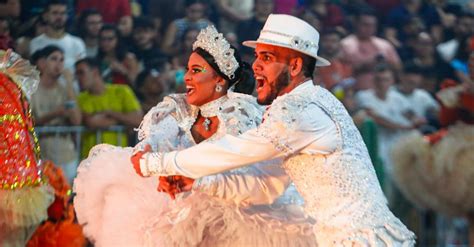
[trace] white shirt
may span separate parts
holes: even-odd
[[[54,39],[49,37],[45,34],[43,34],[33,39],[30,43],[30,55],[37,51],[49,45],[56,45],[64,51],[65,67],[66,68],[74,71],[75,62],[81,59],[86,57],[86,50],[84,42],[79,38],[70,34],[66,33],[62,38],[58,39]]]
[[[377,116],[396,124],[408,126],[411,125],[410,121],[403,115],[410,110],[410,105],[403,95],[401,95],[396,89],[389,89],[385,99],[380,99],[375,93],[373,89],[359,91],[355,96],[357,102],[360,107],[372,110]],[[385,172],[390,174],[392,170],[391,150],[394,143],[405,131],[386,128],[378,125],[378,139],[379,153],[384,163]]]
[[[435,99],[425,90],[421,89],[416,89],[410,94],[406,94],[400,93],[405,99],[408,103],[409,104],[409,108],[415,113],[417,117],[426,117],[428,111],[433,110],[439,110],[439,105]]]

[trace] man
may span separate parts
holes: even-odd
[[[68,125],[81,125],[81,112],[77,106],[76,97],[73,86],[73,75],[64,70],[64,52],[57,46],[50,45],[36,52],[34,56],[37,60],[36,64],[41,73],[39,86],[35,94],[32,95],[31,102],[31,109],[37,125],[49,126]],[[39,138],[43,158],[50,160],[62,168],[71,185],[76,174],[78,162],[78,158],[72,137],[69,135],[60,135],[49,134],[45,135],[40,135]],[[67,80],[64,86],[60,81],[60,77],[64,75]]]
[[[253,40],[258,38],[260,31],[263,27],[265,22],[269,15],[273,12],[274,8],[274,0],[255,0],[254,13],[253,17],[248,20],[243,21],[239,22],[236,31],[237,36],[239,39],[239,44],[246,40]],[[242,57],[244,61],[253,61],[253,50],[247,47],[241,47],[240,49]]]
[[[386,40],[375,36],[377,29],[377,19],[375,13],[372,9],[361,9],[356,15],[354,20],[355,22],[355,33],[348,36],[341,41],[342,49],[344,56],[353,67],[359,66],[366,63],[371,64],[375,63],[376,58],[381,55],[393,66],[397,69],[401,69],[401,64],[400,59],[394,47]]]
[[[33,39],[30,44],[30,53],[32,54],[38,50],[50,45],[55,45],[59,47],[64,51],[65,65],[66,69],[73,71],[75,62],[80,59],[86,57],[86,52],[84,43],[81,39],[66,32],[65,29],[67,18],[67,7],[66,3],[59,1],[50,1],[46,7],[44,17],[47,24],[46,32],[43,34]]]
[[[155,27],[151,18],[145,17],[140,17],[135,19],[133,33],[133,49],[132,51],[136,56],[139,62],[143,68],[152,68],[158,66],[165,61],[167,61],[167,57],[161,52],[160,48],[156,46],[154,40],[157,34]]]
[[[98,52],[99,38],[99,33],[103,25],[102,15],[95,9],[85,9],[81,14],[79,18],[77,27],[78,35],[82,38],[85,43],[87,57],[96,57]]]
[[[456,23],[454,26],[454,38],[438,45],[436,48],[439,53],[443,59],[447,62],[451,62],[454,58],[460,46],[462,41],[474,34],[474,13],[467,11],[463,11],[456,19]]]
[[[76,76],[83,91],[78,98],[79,105],[84,117],[84,122],[87,127],[94,129],[108,128],[114,125],[123,125],[129,128],[139,127],[143,114],[138,100],[131,89],[127,85],[107,84],[104,81],[100,73],[99,64],[96,60],[86,58],[76,62]],[[116,145],[126,146],[128,144],[126,135],[122,133],[121,143],[118,143],[118,135],[116,132],[104,131],[101,136],[101,142]],[[86,157],[89,151],[96,144],[96,134],[88,133],[83,137],[82,156]]]
[[[321,55],[328,59],[332,64],[329,66],[323,67],[319,69],[318,73],[320,81],[316,81],[317,83],[321,83],[325,88],[331,90],[335,86],[344,80],[350,78],[352,75],[352,70],[351,66],[343,61],[341,49],[341,40],[342,36],[340,32],[335,29],[327,29],[322,33],[321,40],[321,46],[323,50],[321,51]]]
[[[145,176],[183,175],[188,177],[195,178],[247,165],[252,163],[275,158],[285,158],[283,166],[305,201],[306,213],[315,218],[314,232],[318,246],[351,246],[361,243],[368,243],[373,246],[379,246],[388,242],[398,245],[413,246],[415,237],[389,210],[378,182],[366,148],[360,135],[349,115],[340,102],[327,90],[313,85],[311,78],[315,65],[322,66],[329,65],[329,61],[317,56],[319,33],[307,23],[297,18],[286,15],[270,15],[257,41],[247,41],[243,44],[255,48],[256,59],[253,65],[257,86],[258,100],[259,104],[269,105],[262,124],[257,128],[246,132],[239,136],[227,135],[214,142],[201,143],[191,148],[176,152],[165,153],[138,151],[131,159],[138,174]],[[187,189],[193,184],[182,180],[180,188]]]

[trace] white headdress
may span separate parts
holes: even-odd
[[[22,90],[25,95],[29,98],[36,90],[38,86],[40,79],[40,73],[35,67],[30,64],[28,60],[22,59],[21,56],[9,49],[8,51],[0,50],[0,72],[5,74],[9,76]]]
[[[234,79],[236,70],[238,69],[239,65],[234,55],[235,50],[231,48],[227,40],[224,38],[222,33],[219,33],[213,25],[211,25],[206,28],[201,30],[197,37],[197,39],[193,45],[193,50],[200,48],[204,50],[210,54],[215,60],[221,72],[226,75],[230,79]]]

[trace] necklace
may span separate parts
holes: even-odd
[[[205,118],[203,123],[202,124],[202,125],[206,131],[210,131],[210,126],[212,122],[210,118],[213,117],[217,116],[218,112],[223,108],[221,108],[224,102],[229,98],[225,95],[224,96],[200,106],[199,107],[200,112],[201,116]]]

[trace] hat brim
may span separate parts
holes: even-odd
[[[316,56],[312,54],[308,53],[304,51],[299,50],[295,50],[295,49],[289,46],[277,44],[269,42],[257,41],[244,41],[242,44],[245,46],[252,48],[256,48],[256,45],[259,44],[264,44],[281,47],[291,49],[307,55],[312,57],[316,59],[316,66],[318,67],[322,67],[331,65],[331,63],[326,59],[319,56]]]

